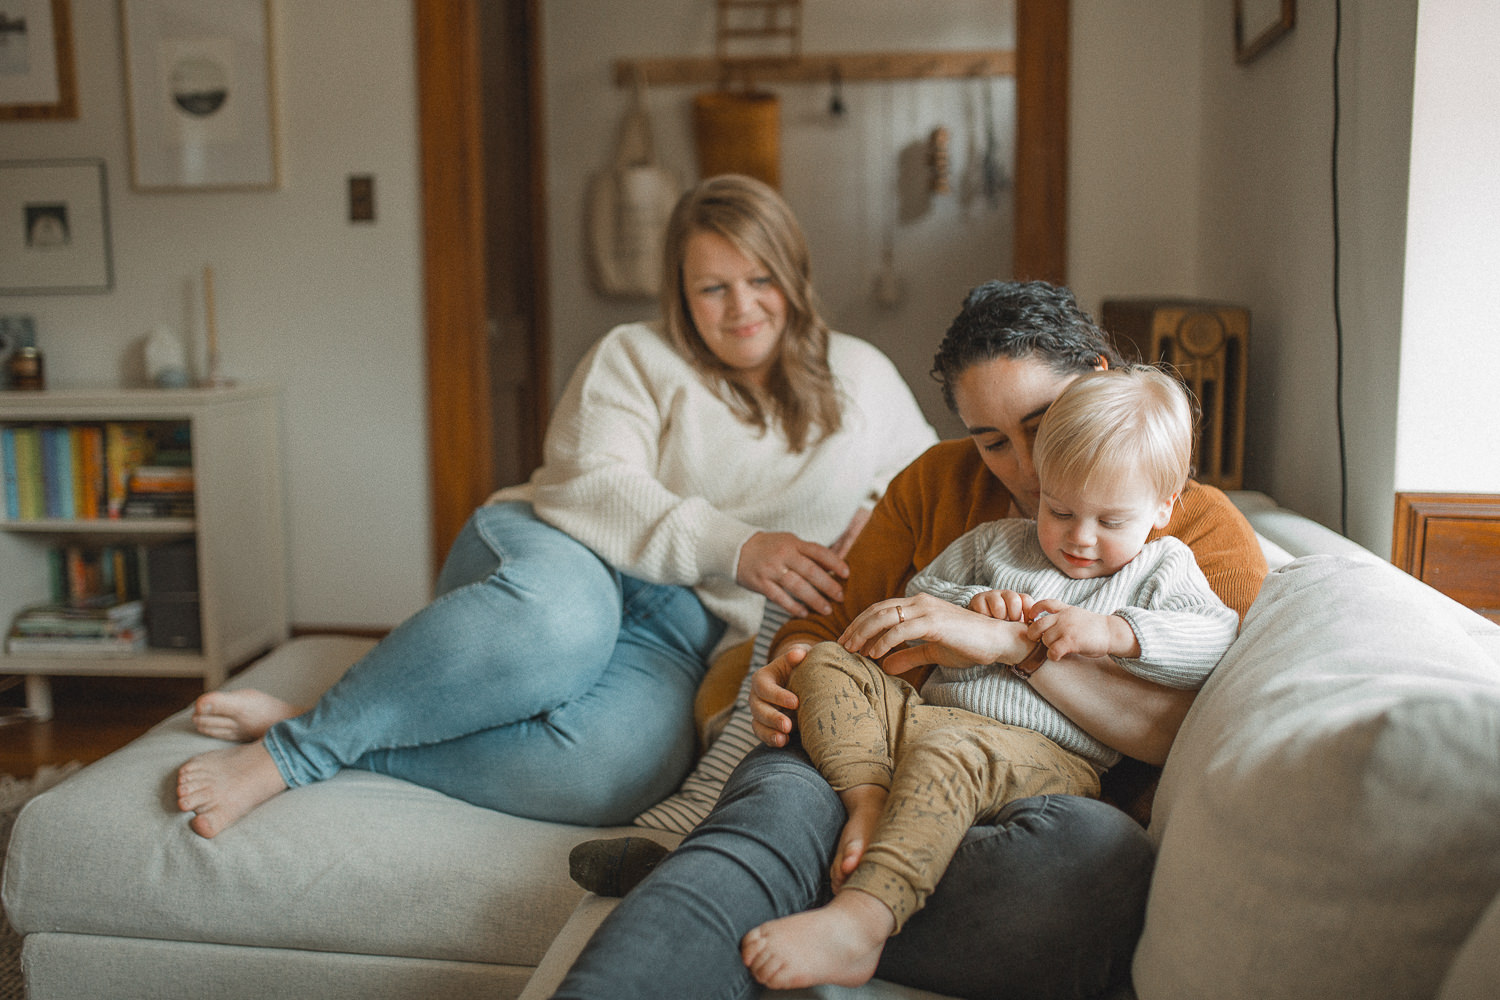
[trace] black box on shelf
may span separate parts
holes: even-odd
[[[151,546],[145,550],[146,574],[145,621],[148,646],[159,649],[202,650],[202,638],[195,540],[188,539]]]
[[[152,648],[182,650],[201,650],[202,642],[199,595],[195,592],[184,594],[151,594],[145,599],[144,617],[148,646]]]

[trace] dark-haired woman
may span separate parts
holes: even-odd
[[[906,582],[966,530],[999,517],[1034,517],[1040,492],[1031,458],[1031,442],[1044,411],[1075,377],[1119,361],[1107,337],[1064,288],[1040,282],[989,282],[971,291],[936,355],[934,372],[969,438],[938,443],[895,478],[848,556],[851,572],[844,596],[832,609],[789,621],[776,638],[771,662],[755,675],[751,704],[762,743],[731,776],[713,812],[607,917],[554,996],[571,1000],[630,1000],[664,996],[751,998],[760,990],[741,960],[740,938],[760,923],[813,907],[828,894],[828,870],[846,817],[841,802],[796,745],[795,700],[786,681],[813,643],[836,639],[857,614],[878,601],[904,595]],[[1044,796],[1011,802],[992,824],[972,829],[926,906],[885,946],[878,977],[958,997],[1103,997],[1128,982],[1130,959],[1140,931],[1154,855],[1144,831],[1128,814],[1102,801],[1069,796]],[[1143,683],[1110,661],[1068,657],[1036,670],[1031,686],[1096,739],[1150,764],[1162,763],[1194,695]],[[1222,491],[1189,481],[1165,530],[1188,544],[1217,595],[1243,617],[1267,569],[1252,530]],[[909,621],[890,637],[909,647],[886,657],[911,667],[978,663],[964,647],[966,608]]]

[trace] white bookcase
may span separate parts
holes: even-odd
[[[49,675],[201,676],[206,689],[221,685],[230,668],[285,640],[288,633],[285,539],[279,445],[278,393],[271,387],[250,385],[220,388],[186,389],[0,391],[0,424],[50,424],[161,421],[185,422],[189,425],[196,509],[192,518],[8,519],[0,502],[0,626],[8,630],[14,616],[22,607],[49,600],[48,550],[63,545],[143,545],[185,539],[196,542],[201,650],[148,649],[140,655],[87,657],[0,654],[0,675],[26,675],[28,708],[37,719],[51,717]]]

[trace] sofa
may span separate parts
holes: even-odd
[[[1500,629],[1346,539],[1251,492],[1232,495],[1256,529],[1273,570],[1237,641],[1194,703],[1164,769],[1149,832],[1160,850],[1133,975],[1141,998],[1404,997],[1479,998],[1500,987]],[[32,801],[17,819],[4,873],[4,911],[24,939],[22,962],[32,1000],[311,997],[325,998],[546,997],[613,901],[586,894],[568,879],[568,852],[582,839],[630,833],[675,843],[676,834],[637,826],[604,831],[524,820],[478,808],[395,779],[357,771],[280,795],[212,842],[192,834],[173,800],[176,767],[214,742],[193,732],[187,709]],[[368,639],[305,636],[287,643],[231,680],[297,702],[311,701],[369,646]],[[821,989],[776,996],[905,1000],[933,995],[876,981],[861,990]]]

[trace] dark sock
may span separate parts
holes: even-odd
[[[642,880],[668,853],[667,848],[649,838],[628,836],[618,838],[590,840],[576,845],[569,855],[570,877],[581,887],[600,896],[621,897]]]

